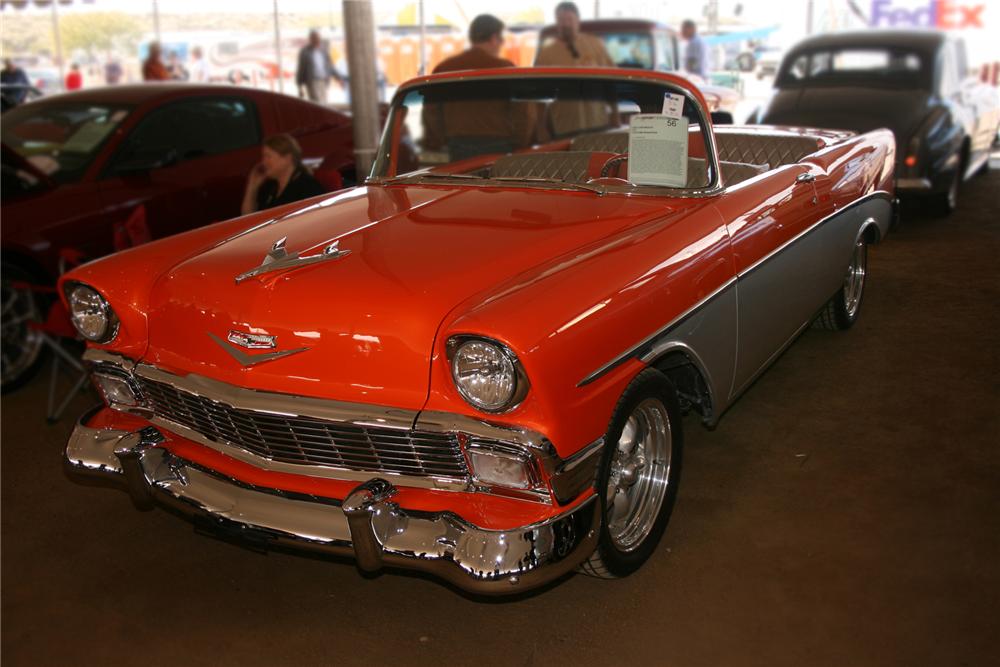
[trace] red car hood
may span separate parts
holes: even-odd
[[[360,188],[302,209],[272,224],[263,224],[180,263],[158,279],[149,297],[147,361],[181,373],[192,372],[247,387],[415,409],[422,407],[428,390],[430,356],[438,327],[447,313],[470,298],[473,306],[516,275],[546,262],[557,263],[575,249],[665,211],[662,200],[536,190],[396,186]],[[316,254],[335,239],[348,255],[298,268],[267,273],[236,283],[236,276],[261,264],[273,244],[285,237],[287,253]],[[232,331],[276,336],[274,349],[249,350],[224,342]],[[294,353],[264,361],[235,358],[301,349]]]

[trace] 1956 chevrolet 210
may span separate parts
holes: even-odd
[[[885,234],[893,212],[894,135],[886,129],[861,134],[775,127],[713,127],[699,92],[687,81],[667,74],[631,70],[534,68],[451,73],[412,80],[397,91],[370,179],[361,187],[202,228],[93,262],[64,275],[60,287],[78,330],[90,342],[86,356],[105,404],[82,416],[65,450],[69,468],[119,482],[140,509],[163,504],[227,535],[351,556],[363,571],[399,567],[430,572],[474,593],[502,594],[530,589],[577,569],[606,578],[635,571],[655,549],[671,515],[680,475],[683,413],[695,412],[710,426],[810,322],[845,330],[858,318],[867,272],[866,246]],[[637,114],[661,114],[666,93],[682,96],[686,133],[629,164],[629,124]],[[668,187],[629,176],[653,169],[684,179]]]

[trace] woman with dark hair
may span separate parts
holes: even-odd
[[[241,208],[242,215],[297,201],[324,193],[325,189],[312,175],[302,162],[301,148],[294,138],[286,134],[279,134],[269,137],[264,141],[261,152],[261,162],[254,167],[248,177]]]

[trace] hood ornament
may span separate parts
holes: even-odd
[[[276,336],[253,334],[232,330],[228,333],[228,342],[208,331],[208,336],[243,366],[247,367],[305,351],[307,347],[256,354],[248,354],[231,343],[250,349],[270,349],[276,346]]]
[[[297,268],[320,262],[337,259],[349,255],[352,251],[348,249],[343,250],[339,249],[339,239],[334,241],[325,247],[320,253],[302,257],[299,252],[288,253],[285,248],[287,237],[283,237],[276,241],[263,259],[260,265],[240,274],[235,278],[235,282],[238,284],[250,278],[274,271]]]

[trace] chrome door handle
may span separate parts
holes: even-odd
[[[807,183],[814,182],[816,178],[814,174],[806,172],[799,174],[796,178],[796,183]]]

